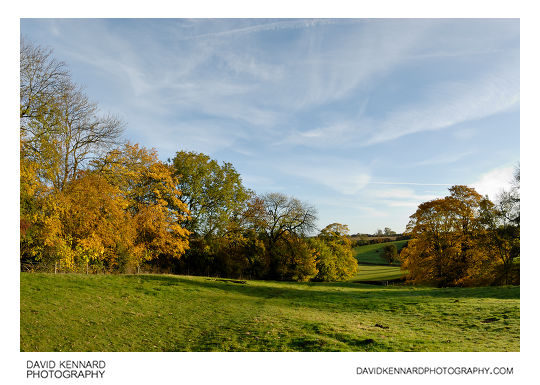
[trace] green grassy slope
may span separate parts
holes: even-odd
[[[364,263],[375,264],[388,264],[381,256],[383,247],[390,244],[395,244],[399,252],[405,245],[409,241],[405,240],[401,240],[399,241],[387,242],[383,243],[361,246],[353,248],[353,256],[357,259],[360,264]]]
[[[351,281],[381,281],[394,280],[402,277],[405,273],[401,270],[399,266],[387,265],[388,266],[374,265],[359,265],[359,269],[357,275]]]
[[[380,287],[351,283],[294,283],[259,281],[248,281],[244,284],[202,277],[154,275],[65,275],[21,273],[20,343],[22,351],[519,351],[519,287],[461,288],[442,289],[401,286]]]

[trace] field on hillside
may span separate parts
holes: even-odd
[[[381,256],[383,247],[389,244],[395,244],[398,252],[406,245],[407,240],[402,240],[400,241],[395,241],[378,244],[366,245],[353,248],[353,255],[357,260],[359,264],[359,269],[357,275],[351,280],[352,282],[363,281],[389,281],[401,278],[407,273],[401,270],[399,264],[397,263],[390,265]]]
[[[404,247],[408,240],[401,240],[399,241],[387,242],[383,243],[368,245],[361,246],[353,248],[353,256],[357,259],[360,264],[364,263],[371,264],[388,264],[381,256],[383,247],[390,244],[395,244],[397,248],[398,252]]]
[[[21,273],[20,351],[519,351],[519,322],[520,316],[519,287],[457,288],[436,288],[400,286],[373,286],[354,283],[302,283],[259,281],[234,281],[203,277],[159,275],[94,275]]]
[[[389,265],[385,266],[377,265],[369,265],[359,265],[358,272],[356,276],[352,280],[353,282],[358,281],[389,281],[398,279],[404,276],[405,272],[401,270],[400,266]]]

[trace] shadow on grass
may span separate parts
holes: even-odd
[[[232,280],[201,277],[188,278],[184,276],[166,275],[126,275],[127,279],[139,279],[143,281],[149,281],[159,282],[164,285],[186,284],[208,289],[216,289],[244,295],[265,298],[308,299],[315,301],[321,300],[325,302],[329,300],[342,298],[348,302],[355,298],[386,299],[390,300],[398,298],[411,297],[460,298],[520,299],[520,286],[460,288],[444,288],[404,286],[398,285],[394,286],[376,287],[369,285],[350,282],[330,283],[276,282],[284,286],[278,288],[276,287],[261,286],[250,284],[258,282],[265,283],[276,281],[249,281],[245,284],[236,283]],[[352,290],[339,290],[341,289],[354,289]]]

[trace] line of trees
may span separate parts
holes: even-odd
[[[65,64],[54,59],[51,52],[21,39],[20,78],[20,245],[21,269],[69,272],[128,272],[153,271],[303,281],[307,280],[330,281],[348,279],[356,274],[357,263],[352,254],[347,226],[335,223],[328,226],[312,238],[318,214],[313,206],[281,193],[258,195],[243,186],[241,177],[230,163],[220,164],[205,154],[181,151],[166,162],[160,161],[157,152],[122,140],[123,124],[117,117],[103,113],[72,80]]]
[[[411,216],[406,232],[412,238],[400,254],[403,269],[408,270],[408,280],[413,283],[427,283],[442,286],[468,286],[502,284],[519,284],[520,230],[520,198],[519,189],[520,175],[517,167],[512,188],[501,193],[495,203],[477,193],[474,189],[466,186],[452,186],[449,196],[420,204],[416,212]]]

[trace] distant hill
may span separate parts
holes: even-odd
[[[395,244],[399,254],[406,245],[409,240],[398,240],[396,241],[386,242],[354,247],[353,250],[353,255],[357,260],[359,264],[367,264],[384,265],[388,265],[388,262],[384,260],[381,256],[383,248],[387,245],[391,244]],[[394,265],[399,265],[399,263],[394,263]]]

